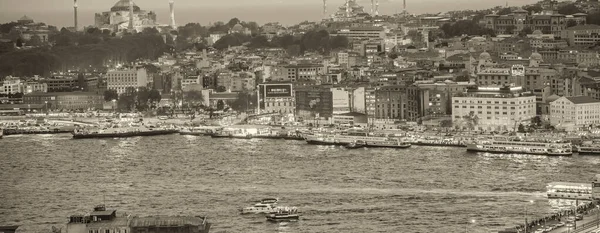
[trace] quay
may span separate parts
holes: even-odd
[[[69,133],[73,132],[74,128],[66,128],[62,127],[60,128],[23,128],[25,129],[17,128],[7,128],[3,129],[3,134],[8,136],[11,135],[32,134],[58,134]],[[2,136],[1,134],[0,137]]]

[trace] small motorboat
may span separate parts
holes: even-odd
[[[294,222],[299,220],[299,216],[296,207],[292,207],[290,208],[286,208],[282,210],[278,210],[277,212],[269,214],[266,217],[267,221],[274,222]]]
[[[260,202],[263,204],[277,204],[279,200],[276,198],[264,198],[266,199],[262,199]]]
[[[356,142],[352,142],[344,146],[348,149],[357,149],[366,147],[368,145],[363,141],[354,141]]]

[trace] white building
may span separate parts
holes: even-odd
[[[31,82],[26,82],[24,85],[24,92],[25,94],[29,93],[38,92],[47,92],[48,88],[48,84],[47,83]]]
[[[143,68],[133,68],[135,69],[123,70],[116,70],[108,71],[105,76],[106,81],[107,85],[107,89],[112,90],[116,90],[118,94],[124,93],[128,87],[138,88],[139,87],[146,87],[148,84],[148,79],[146,70]]]
[[[536,99],[534,95],[528,92],[523,92],[522,87],[515,87],[505,86],[503,87],[479,87],[467,88],[467,92],[462,95],[453,97],[452,102],[452,117],[454,125],[459,127],[476,129],[481,130],[511,130],[516,128],[522,122],[526,122],[536,116]]]
[[[586,126],[600,123],[600,101],[588,96],[578,96],[574,97],[562,97],[550,103],[550,120],[553,125],[561,127]]]
[[[0,94],[10,94],[23,93],[23,82],[17,77],[8,76],[6,78],[2,84],[2,88],[0,90]]]
[[[332,100],[333,114],[340,114],[349,113],[350,111],[350,95],[349,91],[343,88],[331,88],[332,96]]]
[[[198,89],[199,88],[197,87],[202,88],[203,83],[203,79],[202,76],[198,75],[199,76],[190,76],[186,78],[181,80],[181,89],[184,91],[189,91],[193,89],[194,90]]]

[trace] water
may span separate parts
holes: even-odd
[[[349,150],[338,147],[308,145],[302,141],[217,139],[176,135],[140,138],[93,140],[72,140],[68,134],[47,136],[35,135],[5,137],[0,144],[0,225],[12,224],[21,225],[24,232],[35,232],[48,229],[53,225],[64,224],[69,215],[86,213],[94,206],[103,202],[124,212],[139,215],[207,215],[213,224],[213,232],[465,232],[466,223],[473,219],[477,222],[468,225],[470,232],[489,232],[518,224],[524,221],[524,207],[528,206],[529,218],[551,212],[545,193],[545,184],[555,181],[587,182],[599,171],[600,157],[587,156],[553,157],[522,155],[501,155],[467,153],[463,148],[441,148],[415,147],[405,150],[383,149],[369,149]],[[240,216],[236,210],[264,197],[279,197],[281,204],[299,207],[303,214],[299,223],[271,224],[260,216]],[[530,199],[536,202],[528,205]]]

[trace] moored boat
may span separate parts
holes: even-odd
[[[582,145],[574,146],[575,151],[579,154],[584,155],[600,155],[600,144],[599,146],[600,141],[586,141],[581,144]]]
[[[540,140],[531,139],[527,141],[522,140],[519,138],[496,138],[489,140],[483,140],[467,144],[467,151],[478,152],[501,153],[514,153],[540,155],[561,156],[570,156],[573,152],[571,143],[558,140],[550,140],[546,139]]]
[[[152,136],[174,134],[178,132],[175,128],[165,128],[143,127],[123,127],[121,128],[114,128],[92,129],[79,129],[75,130],[72,134],[74,139],[104,138],[120,138],[127,137],[148,136]]]
[[[350,149],[354,149],[365,148],[366,145],[364,141],[355,141],[357,142],[352,142],[344,146],[347,148]]]
[[[257,203],[252,206],[240,209],[240,213],[243,214],[267,214],[272,213],[277,211],[281,208],[272,203]]]

